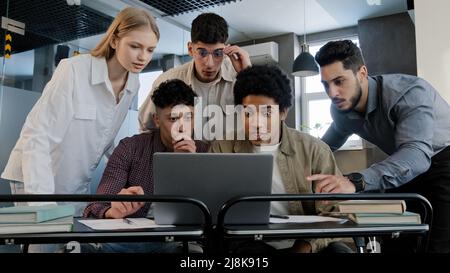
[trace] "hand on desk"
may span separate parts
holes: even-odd
[[[341,176],[330,175],[322,174],[316,174],[307,177],[306,179],[311,182],[315,181],[313,191],[316,193],[355,193],[355,188],[354,184],[345,177]]]
[[[144,206],[145,202],[111,202],[111,208],[106,211],[105,216],[107,218],[123,218],[129,215],[134,213]],[[139,186],[132,186],[134,187],[125,188],[121,190],[118,194],[133,195],[143,195],[144,193],[143,188]]]

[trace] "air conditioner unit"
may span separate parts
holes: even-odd
[[[251,45],[241,47],[249,53],[252,64],[273,64],[278,63],[278,45],[277,43],[272,41],[273,42],[269,42]]]

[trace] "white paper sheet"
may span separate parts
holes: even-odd
[[[342,223],[348,221],[348,219],[337,218],[333,217],[318,216],[312,215],[288,215],[289,219],[274,218],[276,217],[270,217],[270,223],[308,223],[327,222],[331,221],[334,222],[340,222]]]
[[[157,225],[153,220],[145,218],[126,218],[122,219],[97,219],[79,220],[79,222],[95,230],[110,230],[131,229],[154,228],[160,227],[164,228],[169,227],[174,227],[174,225]]]

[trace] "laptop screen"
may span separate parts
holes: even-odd
[[[224,203],[234,197],[249,195],[269,195],[271,191],[273,163],[273,157],[269,154],[242,154],[234,153],[230,154],[224,153],[220,154],[212,153],[155,153],[153,162],[154,176],[154,195],[180,195],[192,197],[204,202],[211,211],[213,223],[217,223],[217,214]],[[154,210],[155,221],[159,224],[197,224],[202,223],[203,219],[200,209],[191,204],[155,203]],[[243,202],[233,206],[228,212],[224,223],[254,224],[268,223],[270,206],[269,202]]]

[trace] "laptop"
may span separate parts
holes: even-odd
[[[153,159],[154,195],[180,195],[192,197],[204,202],[211,211],[213,224],[217,224],[217,216],[220,209],[225,202],[234,197],[246,195],[271,195],[273,156],[269,154],[262,154],[212,153],[155,153]],[[199,208],[191,204],[161,203],[155,202],[154,207],[154,217],[157,224],[202,224],[204,218]],[[232,206],[225,218],[225,224],[265,224],[269,223],[270,202],[243,202]]]

